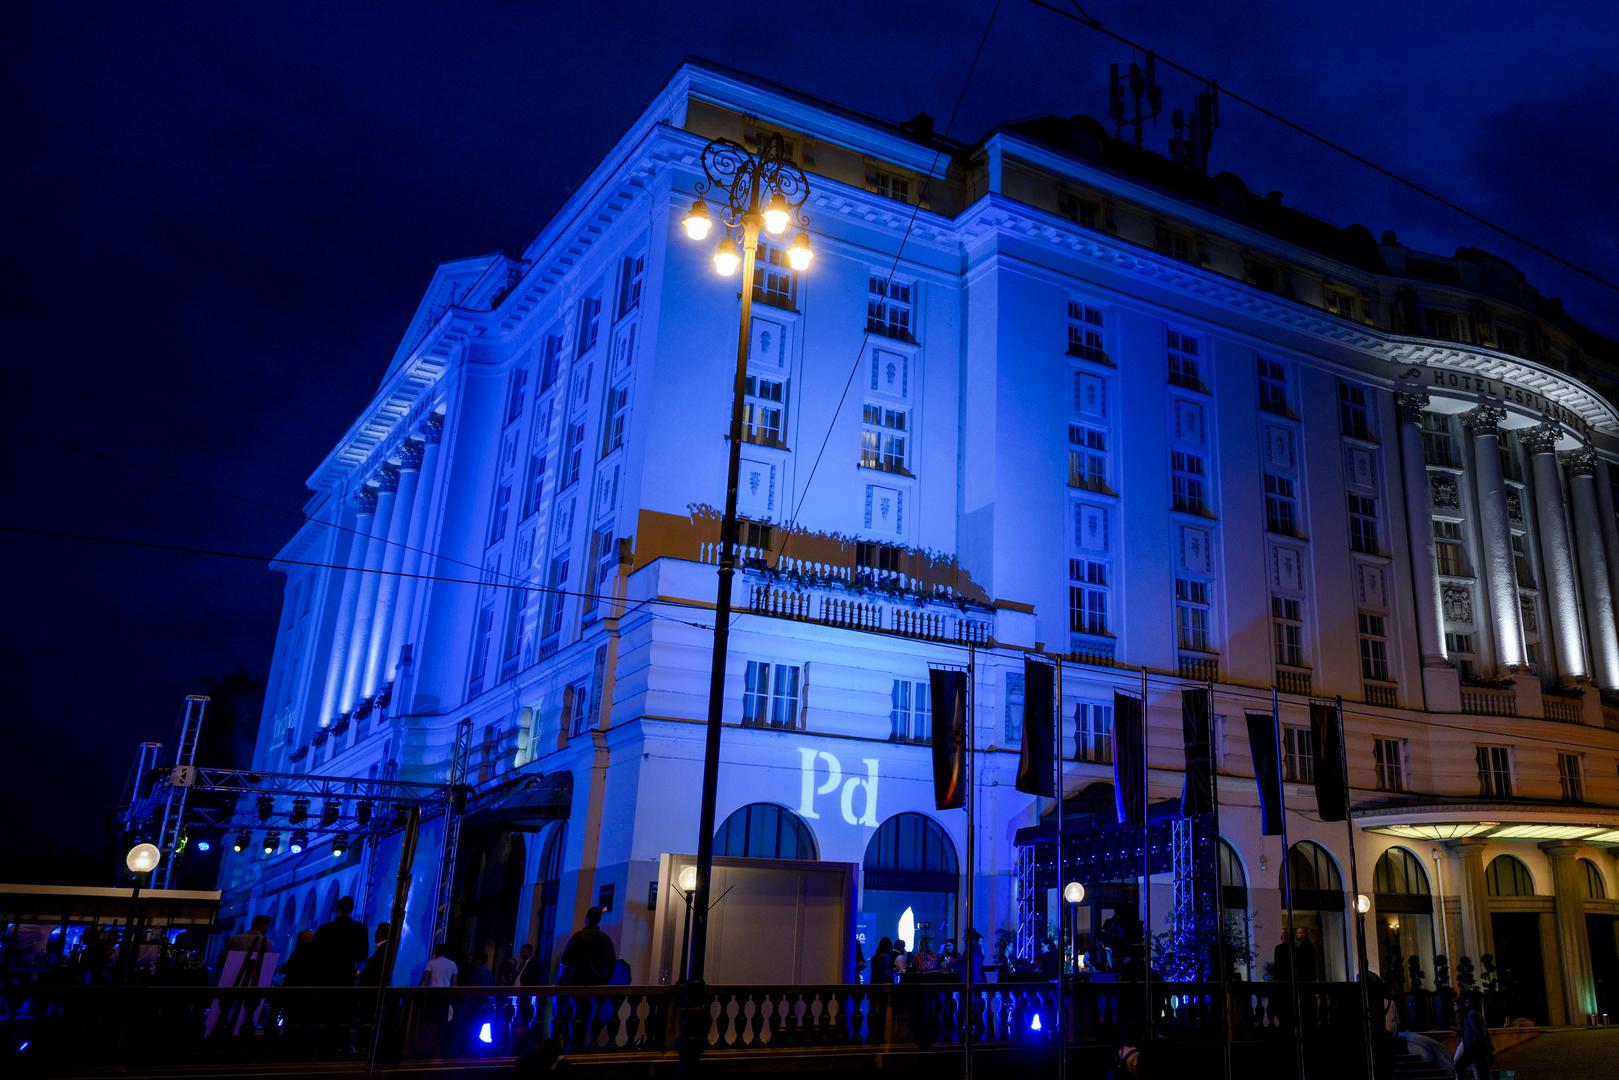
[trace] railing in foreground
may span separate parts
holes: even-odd
[[[672,1060],[680,1048],[680,987],[502,988],[404,989],[358,990],[332,988],[68,987],[27,986],[6,989],[0,1023],[7,1050],[58,1076],[103,1066],[229,1066],[268,1062],[345,1061],[386,1065],[433,1060],[510,1057],[529,1045],[551,1041],[573,1059]],[[960,1050],[971,1024],[974,1045],[988,1049],[1053,1046],[1057,992],[1053,983],[991,983],[966,994],[959,983],[909,983],[892,986],[716,986],[705,990],[707,1028],[699,1036],[705,1055],[766,1052]],[[1140,984],[1079,982],[1068,988],[1063,1029],[1073,1046],[1112,1047],[1139,1034],[1144,995]],[[1222,1043],[1219,984],[1154,983],[1152,989],[1155,1039],[1194,1050]],[[1359,988],[1353,983],[1301,985],[1302,1016],[1311,1041],[1354,1062],[1360,1051]],[[1290,1044],[1291,993],[1285,983],[1231,983],[1229,1024],[1233,1043]]]

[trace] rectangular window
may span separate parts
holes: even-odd
[[[1444,635],[1446,656],[1455,663],[1462,679],[1469,680],[1476,677],[1476,656],[1474,636],[1470,633],[1458,633],[1448,632]]]
[[[1373,740],[1376,787],[1379,791],[1399,792],[1405,790],[1404,771],[1404,741],[1399,739],[1378,737]]]
[[[1325,296],[1327,309],[1334,314],[1347,318],[1353,319],[1357,317],[1357,304],[1356,297],[1350,293],[1332,289],[1326,289]]]
[[[512,484],[509,478],[500,481],[496,489],[487,544],[492,545],[501,540],[506,532],[507,520],[512,494]]]
[[[1498,325],[1495,329],[1498,350],[1517,355],[1523,355],[1522,336],[1517,330]]]
[[[638,307],[641,301],[644,284],[646,256],[644,252],[623,259],[621,265],[617,316],[621,318]]]
[[[1097,229],[1100,218],[1100,206],[1097,202],[1068,193],[1060,192],[1058,198],[1059,210],[1064,216],[1088,229]]]
[[[785,248],[761,239],[757,247],[754,296],[754,301],[788,309],[794,308],[796,294],[796,275],[788,263]]]
[[[1070,298],[1067,302],[1067,351],[1069,355],[1100,363],[1108,363],[1104,339],[1104,318],[1101,309]]]
[[[1210,652],[1210,584],[1206,581],[1187,578],[1177,578],[1175,587],[1177,640],[1179,648],[1193,651]]]
[[[801,727],[799,715],[799,697],[800,667],[793,665],[755,661],[748,661],[745,673],[742,723],[746,726],[797,729]]]
[[[1357,616],[1359,645],[1363,678],[1378,681],[1389,681],[1386,626],[1385,619],[1379,615],[1362,612]]]
[[[1301,783],[1313,783],[1314,745],[1312,729],[1296,727],[1283,727],[1284,747],[1284,778],[1290,782]]]
[[[906,472],[906,448],[908,417],[907,411],[867,402],[863,408],[863,421],[860,466],[888,472],[901,473]]]
[[[1111,763],[1113,756],[1113,710],[1110,704],[1082,702],[1075,707],[1075,760],[1097,763]]]
[[[591,543],[596,553],[592,591],[599,597],[611,597],[614,592],[614,582],[618,567],[618,551],[613,528],[611,523],[598,528]]]
[[[514,368],[509,378],[508,391],[505,419],[505,424],[509,426],[521,417],[525,401],[528,372],[525,367]]]
[[[623,447],[624,442],[630,391],[630,387],[627,383],[608,387],[604,416],[602,456]]]
[[[546,336],[541,347],[540,377],[538,392],[542,393],[553,386],[560,374],[562,345],[563,339],[559,333],[551,333]]]
[[[1257,372],[1260,410],[1274,414],[1291,417],[1287,367],[1283,362],[1260,356],[1257,360]]]
[[[564,692],[562,726],[568,733],[570,737],[581,737],[589,731],[592,711],[591,707],[592,701],[591,681],[587,678],[582,678],[566,686]]]
[[[522,639],[522,631],[526,593],[523,589],[510,589],[501,652],[501,680],[512,678],[517,672]]]
[[[908,203],[912,201],[911,182],[909,178],[878,169],[872,177],[872,190],[876,193],[890,199]]]
[[[548,465],[548,458],[544,449],[536,449],[531,454],[525,488],[524,499],[521,510],[524,517],[538,512],[541,506],[545,473]]]
[[[1361,553],[1376,554],[1380,552],[1378,525],[1378,510],[1376,497],[1350,492],[1348,496],[1351,549]]]
[[[1208,509],[1206,498],[1206,465],[1203,456],[1188,451],[1172,450],[1172,505],[1175,510],[1184,513],[1208,516]]]
[[[1201,391],[1205,388],[1201,374],[1200,341],[1196,336],[1172,330],[1167,333],[1168,377],[1170,384]]]
[[[1497,745],[1477,745],[1476,750],[1476,762],[1478,770],[1481,796],[1491,798],[1509,798],[1513,796],[1512,756],[1510,747]]]
[[[481,693],[485,682],[485,671],[492,642],[492,635],[495,616],[494,606],[492,602],[481,606],[473,647],[473,653],[467,693],[469,699]]]
[[[548,591],[542,628],[542,638],[553,639],[560,634],[564,620],[566,595],[564,591],[568,588],[570,573],[570,556],[568,552],[563,552],[553,557],[547,581]]]
[[[1584,801],[1582,767],[1581,755],[1574,753],[1558,753],[1558,771],[1563,801],[1580,802]]]
[[[1303,668],[1302,627],[1302,601],[1295,598],[1273,596],[1271,601],[1272,613],[1273,637],[1276,664],[1286,667]]]
[[[1361,385],[1338,380],[1341,429],[1344,436],[1370,441],[1374,438],[1369,390]]]
[[[1433,466],[1457,468],[1459,461],[1447,416],[1429,411],[1423,411],[1421,415],[1421,426],[1423,437],[1425,463]]]
[[[866,329],[870,332],[903,340],[913,340],[913,285],[877,272],[871,272],[868,281],[868,315]]]
[[[931,714],[929,704],[930,685],[928,681],[898,679],[893,682],[891,690],[891,740],[898,742],[927,743],[931,738]]]
[[[784,448],[784,417],[786,390],[786,381],[750,375],[746,378],[743,425],[743,438],[745,442]]]
[[[762,553],[770,551],[773,547],[773,526],[769,524],[745,520],[739,520],[739,544],[742,549],[751,549]]]
[[[898,573],[901,568],[901,561],[904,551],[900,546],[866,541],[858,541],[856,547],[856,564],[860,569],[882,573]]]
[[[1070,572],[1069,601],[1071,632],[1096,635],[1108,634],[1109,582],[1109,566],[1108,562],[1072,557],[1069,561]]]
[[[1429,310],[1424,313],[1426,327],[1428,336],[1436,339],[1454,341],[1459,340],[1457,316],[1451,313],[1433,311]]]
[[[1536,580],[1533,563],[1527,551],[1527,542],[1524,534],[1511,533],[1511,548],[1514,559],[1517,581],[1521,587],[1532,589],[1536,588]]]
[[[1192,241],[1187,235],[1167,229],[1159,228],[1155,234],[1155,245],[1158,250],[1176,259],[1192,262]]]
[[[1087,424],[1069,423],[1069,486],[1091,491],[1106,492],[1110,490],[1107,479],[1108,475],[1107,430]]]
[[[1277,265],[1250,257],[1245,259],[1245,274],[1248,282],[1263,290],[1278,293],[1283,292],[1284,274]]]
[[[1431,523],[1435,547],[1437,573],[1443,576],[1466,576],[1467,566],[1461,526],[1458,522],[1436,519]]]
[[[585,298],[580,305],[577,328],[575,356],[581,356],[596,344],[599,335],[602,298],[598,295]]]
[[[1267,472],[1264,477],[1266,526],[1268,532],[1289,536],[1298,536],[1298,510],[1295,480],[1290,477]]]
[[[562,488],[577,482],[581,474],[585,436],[585,423],[582,418],[569,423],[566,435],[566,444],[562,458]]]

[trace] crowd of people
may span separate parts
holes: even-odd
[[[920,978],[935,978],[941,981],[955,980],[963,977],[965,965],[970,965],[972,980],[981,983],[984,979],[984,953],[981,934],[971,930],[967,936],[968,946],[964,952],[958,952],[955,939],[947,939],[937,949],[932,935],[922,935],[913,953],[903,939],[881,938],[869,962],[869,978],[864,977],[867,964],[862,948],[857,945],[857,976],[873,985]]]

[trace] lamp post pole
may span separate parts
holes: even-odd
[[[683,223],[691,239],[706,239],[711,222],[703,195],[711,191],[722,203],[719,214],[728,232],[741,232],[740,318],[729,427],[726,496],[720,527],[717,589],[696,860],[696,878],[690,897],[691,928],[685,966],[686,983],[693,992],[701,990],[705,969],[722,718],[724,704],[731,602],[738,534],[737,504],[756,258],[761,228],[780,235],[809,194],[806,177],[790,160],[780,135],[770,135],[757,155],[724,138],[710,143],[700,157],[706,179],[697,185],[698,198]],[[736,242],[727,234],[715,250],[715,266],[723,276],[737,268]],[[788,255],[794,270],[806,269],[811,255],[806,237],[800,233]]]

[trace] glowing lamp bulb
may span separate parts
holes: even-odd
[[[716,247],[713,257],[714,263],[717,273],[724,277],[728,277],[737,272],[741,260],[734,241],[728,238],[721,241]]]
[[[789,264],[794,271],[806,271],[814,257],[814,252],[810,246],[807,237],[804,233],[799,233],[788,250],[787,255]]]
[[[1042,1023],[1040,1014],[1037,1012],[1033,1014],[1029,1023],[1029,1030],[1032,1032],[1038,1032],[1042,1031]]]
[[[1355,903],[1356,910],[1361,914],[1367,913],[1371,907],[1371,899],[1364,894],[1358,894]]]
[[[493,1041],[491,1021],[484,1021],[479,1029],[477,1037],[480,1042],[486,1045],[492,1044]]]
[[[1082,884],[1076,881],[1071,881],[1065,886],[1063,894],[1065,901],[1071,904],[1078,904],[1082,902],[1085,894],[1085,890]]]
[[[677,880],[677,886],[681,892],[689,894],[695,890],[697,879],[697,871],[695,865],[688,865],[680,871]]]
[[[160,851],[155,845],[148,843],[140,843],[131,848],[126,857],[126,865],[131,872],[139,874],[149,873],[156,868],[160,860]]]
[[[689,239],[696,241],[702,241],[710,234],[712,223],[706,204],[702,199],[696,199],[693,203],[689,211],[683,219],[683,225]]]
[[[776,193],[771,198],[763,214],[763,221],[765,229],[772,235],[780,236],[786,229],[789,222],[790,216],[786,201],[780,193]]]

